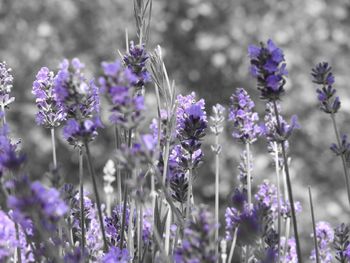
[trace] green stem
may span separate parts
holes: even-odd
[[[21,255],[20,241],[19,236],[19,228],[17,223],[15,223],[16,238],[19,243],[16,249],[17,255],[17,262],[20,263],[22,262]]]
[[[56,151],[55,136],[55,132],[54,128],[51,128],[51,136],[52,146],[53,162],[54,168],[56,171],[57,167],[57,162]]]
[[[317,242],[316,229],[315,220],[313,204],[312,197],[311,188],[312,187],[308,186],[309,197],[310,205],[311,214],[313,227],[313,236],[315,248],[316,260],[317,263],[320,263],[319,256],[319,254]]]
[[[121,177],[121,171],[118,159],[116,162],[117,181],[117,183],[118,199],[118,203],[121,204],[122,202],[122,194]],[[119,149],[120,149],[121,143],[120,136],[120,132],[118,126],[115,126],[115,134],[116,148]]]
[[[237,236],[238,228],[237,226],[234,232],[233,240],[231,245],[228,261],[228,263],[231,263],[232,261],[233,256],[236,244]]]
[[[186,216],[186,220],[190,220],[191,201],[192,187],[192,169],[189,169],[188,176],[188,186],[187,201]]]
[[[99,220],[103,239],[104,247],[104,249],[105,253],[108,249],[107,240],[106,238],[104,225],[102,212],[101,209],[101,205],[96,181],[96,177],[95,173],[92,163],[92,161],[88,142],[86,141],[85,140],[85,145],[88,162],[88,165],[89,171],[91,175],[93,183],[93,187],[96,200],[97,207]]]
[[[217,261],[218,263],[219,259],[219,167],[220,163],[219,154],[219,134],[215,134],[215,146],[216,150],[215,159],[215,222],[216,226],[215,231],[215,253]]]
[[[247,183],[248,201],[248,206],[249,210],[251,210],[252,198],[251,183],[250,160],[250,144],[248,143],[245,144],[246,148],[246,153],[247,161],[246,165],[247,171]]]
[[[280,245],[281,231],[281,206],[280,181],[279,164],[279,160],[278,145],[275,141],[274,143],[275,153],[275,169],[277,180],[277,193],[278,215],[277,220],[278,220],[277,224],[278,234],[278,257],[277,255],[278,261],[276,262],[280,262],[280,251],[281,243]]]
[[[291,182],[289,172],[288,161],[284,142],[283,140],[280,144],[282,149],[282,153],[284,165],[284,168],[286,176],[287,185],[288,193],[290,204],[292,217],[294,233],[295,237],[297,254],[298,262],[302,263],[302,261],[300,245],[298,233],[298,228],[297,224],[296,215],[294,204],[294,200],[293,195]],[[275,115],[277,123],[279,130],[281,130],[281,125],[279,117],[279,113],[277,108],[277,104],[275,100],[273,102]]]
[[[83,164],[83,154],[82,149],[79,149],[79,173],[80,199],[80,217],[81,237],[81,251],[84,251],[85,249],[85,229],[84,206],[84,191]]]
[[[170,229],[172,218],[172,214],[170,206],[167,203],[168,208],[168,212],[166,222],[165,239],[165,250],[164,248],[165,253],[168,257],[169,253],[170,241]]]
[[[344,172],[345,179],[347,191],[348,199],[350,205],[350,189],[349,180],[349,176],[347,168],[346,161],[344,154],[343,152],[341,155],[341,156]],[[341,142],[339,134],[336,123],[335,118],[335,116],[333,112],[331,113],[331,117],[335,133],[339,149],[340,147],[341,149]]]

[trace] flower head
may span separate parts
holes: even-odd
[[[128,68],[124,68],[119,60],[112,62],[102,62],[103,74],[99,79],[99,83],[103,91],[105,92],[112,106],[111,111],[110,121],[114,124],[120,125],[128,129],[131,129],[137,127],[143,118],[142,112],[145,108],[144,103],[144,97],[137,93],[135,86],[138,82],[138,77]]]
[[[330,225],[330,224],[326,222],[321,221],[316,224],[316,236],[318,249],[321,262],[329,263],[332,262],[333,257],[331,251],[330,247],[334,240],[334,231]],[[316,257],[315,250],[312,250],[310,258],[314,261]]]
[[[265,43],[260,43],[260,47],[251,44],[248,48],[248,55],[249,53],[251,67],[250,68],[251,73],[257,80],[258,89],[261,91],[261,98],[269,100],[278,100],[284,91],[285,79],[288,73],[286,69],[286,65],[283,52],[279,47],[278,48],[270,38],[265,45]]]
[[[246,91],[242,88],[238,88],[235,93],[231,97],[231,104],[229,116],[229,120],[234,122],[234,132],[232,133],[233,137],[241,140],[245,143],[250,143],[254,142],[261,133],[261,129],[257,122],[259,118],[257,113],[252,111],[255,105]]]
[[[85,66],[76,57],[70,62],[66,59],[61,62],[59,70],[54,80],[54,97],[58,104],[61,111],[67,115],[68,120],[64,128],[64,136],[71,144],[80,146],[86,141],[93,140],[97,134],[97,129],[103,127],[99,117],[100,106],[99,95],[99,91],[93,80],[88,82],[83,72]]]
[[[65,120],[66,114],[62,107],[59,107],[58,103],[55,99],[53,86],[54,82],[54,73],[46,67],[42,67],[36,75],[36,79],[33,83],[33,88],[32,92],[36,99],[36,104],[39,111],[36,115],[36,121],[38,125],[42,125],[48,128],[52,128],[57,127]]]
[[[108,252],[108,253],[105,254],[102,261],[104,263],[127,263],[129,262],[131,257],[130,256],[128,251],[126,248],[122,249],[121,249],[118,247],[111,247]]]
[[[146,51],[145,46],[144,44],[140,45],[135,45],[133,41],[131,41],[130,44],[129,48],[129,52],[124,56],[123,60],[127,67],[128,68],[137,76],[137,80],[135,84],[136,87],[141,88],[147,83],[150,81],[151,77],[146,67],[146,63],[149,58],[149,57]]]
[[[218,135],[222,133],[224,128],[224,124],[225,118],[224,113],[225,115],[225,109],[222,105],[218,104],[217,104],[213,106],[213,114],[214,115],[210,116],[211,124],[212,124],[210,128],[212,132],[216,135]]]
[[[340,108],[341,104],[338,96],[335,96],[336,90],[333,86],[335,82],[335,79],[332,73],[332,69],[327,62],[323,62],[316,65],[316,67],[312,69],[312,73],[311,74],[313,78],[313,82],[321,86],[321,87],[316,90],[320,104],[320,109],[326,113],[331,114],[336,113]]]
[[[0,62],[0,105],[3,105],[4,108],[14,101],[14,97],[10,97],[10,93],[12,89],[13,85],[13,77],[11,73],[12,69],[7,66],[6,62]]]

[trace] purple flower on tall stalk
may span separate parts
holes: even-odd
[[[139,45],[135,45],[133,41],[131,41],[130,44],[128,52],[126,55],[124,55],[123,61],[127,67],[129,69],[136,75],[137,79],[135,86],[139,88],[143,88],[146,83],[150,82],[151,78],[150,74],[147,69],[146,66],[147,61],[149,58],[144,44]]]
[[[332,72],[332,67],[329,66],[327,62],[323,62],[316,65],[316,67],[312,69],[312,73],[311,74],[313,78],[313,82],[321,86],[321,87],[316,90],[320,104],[321,110],[329,114],[333,114],[337,112],[340,108],[341,104],[338,96],[335,96],[336,90],[333,86],[335,79]]]
[[[262,131],[260,127],[257,123],[259,119],[258,113],[252,111],[255,105],[246,91],[242,88],[238,88],[235,92],[230,98],[231,102],[230,110],[229,115],[229,120],[233,122],[234,126],[234,130],[232,136],[241,140],[245,143],[251,143],[255,141]]]
[[[284,262],[289,263],[298,263],[298,261],[296,247],[295,239],[293,238],[291,238],[287,240],[287,246],[286,253],[283,257]],[[285,237],[282,237],[281,240],[281,245],[283,246],[285,243]]]
[[[86,141],[91,141],[97,136],[97,129],[103,127],[99,117],[100,105],[98,88],[93,81],[88,82],[83,72],[85,65],[80,62],[76,57],[70,62],[66,59],[61,62],[59,70],[54,80],[54,97],[58,104],[59,109],[65,114],[67,115],[67,122],[64,127],[63,133],[65,138],[72,144],[77,145],[81,145]]]
[[[215,254],[215,245],[212,241],[214,236],[214,232],[216,227],[213,215],[204,207],[200,206],[199,208],[195,210],[195,220],[191,220],[185,228],[184,233],[184,237],[181,245],[175,248],[174,257],[174,262],[179,263],[201,263],[199,262],[208,263],[216,261]]]
[[[127,263],[129,262],[131,258],[127,249],[126,248],[122,249],[121,249],[118,247],[111,247],[108,252],[108,253],[105,254],[102,260],[103,263]]]
[[[332,254],[331,249],[330,247],[334,240],[334,231],[330,225],[329,223],[321,221],[316,224],[316,235],[318,248],[319,256],[321,262],[328,263],[332,262],[333,257]],[[312,260],[316,260],[316,255],[315,250],[312,250],[310,258]]]
[[[110,119],[111,123],[122,126],[127,129],[132,129],[137,127],[143,118],[142,111],[145,107],[144,102],[144,97],[137,93],[137,89],[135,88],[138,82],[138,77],[128,68],[124,68],[120,61],[116,60],[115,62],[102,62],[103,75],[99,79],[99,83],[101,87],[102,91],[106,93],[108,98],[112,105]]]
[[[12,69],[7,66],[6,62],[0,62],[0,102],[1,110],[4,111],[5,107],[6,107],[15,100],[14,97],[10,97],[10,93],[12,89],[13,85],[13,77],[11,73]]]
[[[1,177],[5,170],[15,171],[19,169],[21,165],[25,160],[25,156],[23,154],[19,153],[17,149],[18,143],[14,143],[10,141],[9,134],[9,128],[7,124],[4,124],[0,129],[0,177]],[[3,116],[1,111],[0,112],[0,120]]]
[[[36,99],[36,104],[39,111],[36,115],[36,121],[38,125],[41,125],[47,128],[51,128],[58,127],[66,118],[66,112],[59,105],[55,99],[54,88],[54,73],[46,67],[42,67],[36,75],[36,79],[33,83],[33,88],[32,92]]]
[[[285,78],[288,74],[286,67],[283,51],[275,45],[273,41],[269,39],[266,44],[261,42],[260,47],[253,45],[249,45],[248,50],[251,65],[250,70],[251,74],[258,80],[258,88],[261,92],[261,98],[269,100],[278,100],[283,92],[284,92]]]

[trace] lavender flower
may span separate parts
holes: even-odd
[[[139,80],[137,76],[128,68],[123,68],[120,61],[116,60],[115,62],[103,62],[102,66],[104,73],[98,80],[103,92],[107,93],[109,99],[112,105],[110,120],[113,124],[118,124],[128,129],[132,129],[138,126],[140,122],[143,119],[142,112],[144,108],[144,97],[138,94],[135,86]]]
[[[103,127],[103,126],[99,118],[99,92],[97,87],[93,81],[88,82],[83,73],[84,65],[76,57],[70,63],[65,58],[60,65],[60,68],[54,80],[54,97],[58,104],[59,109],[66,114],[68,119],[63,132],[65,137],[71,144],[80,146],[86,141],[93,140],[97,135],[97,129]]]
[[[207,211],[205,207],[201,206],[195,211],[195,216],[196,220],[189,222],[184,231],[184,237],[180,246],[175,249],[174,256],[174,262],[178,263],[182,262],[187,263],[199,263],[201,262],[206,263],[215,262],[215,247],[211,240],[213,240],[215,228],[216,228],[213,215]]]
[[[48,128],[52,128],[57,127],[64,121],[66,117],[66,113],[64,112],[63,108],[59,106],[55,99],[54,88],[53,90],[54,78],[54,73],[46,67],[42,67],[36,75],[36,79],[33,83],[33,88],[32,92],[36,98],[37,107],[39,111],[36,115],[36,120],[37,124]]]
[[[0,209],[0,261],[3,262],[7,262],[7,261],[14,253],[17,246],[18,248],[19,243],[16,237],[16,233],[15,226],[14,222],[2,211]]]
[[[108,252],[105,255],[103,258],[102,262],[105,263],[127,263],[129,262],[131,258],[127,249],[121,249],[118,247],[111,247]]]
[[[21,165],[25,160],[25,156],[17,151],[17,147],[18,143],[14,143],[10,141],[9,134],[9,128],[7,124],[4,124],[0,129],[0,177],[1,177],[5,170],[10,170],[15,171],[19,169]],[[0,112],[0,120],[2,116],[1,117],[2,112]]]
[[[289,238],[287,242],[287,248],[286,253],[283,257],[284,262],[289,263],[298,263],[298,261],[296,247],[295,239],[293,238]],[[281,245],[282,247],[285,243],[285,237],[282,237],[281,240]]]
[[[178,105],[177,112],[176,128],[177,137],[183,150],[188,153],[181,157],[181,163],[185,169],[192,169],[197,167],[202,158],[202,153],[200,148],[202,139],[205,135],[205,130],[207,127],[207,118],[205,110],[204,111],[205,103],[203,99],[196,101],[195,98],[195,93],[191,93],[190,95],[185,96],[179,95],[177,98]]]
[[[229,116],[229,120],[234,122],[234,131],[232,134],[233,137],[241,140],[245,143],[250,143],[254,142],[261,133],[260,126],[256,123],[259,119],[258,114],[252,111],[255,105],[246,91],[242,88],[238,88],[235,93],[231,97],[231,104]]]
[[[337,112],[340,108],[341,104],[338,96],[335,96],[336,91],[333,87],[334,82],[335,84],[335,79],[332,73],[332,69],[327,62],[323,62],[316,65],[316,67],[312,69],[312,73],[311,74],[313,78],[314,83],[323,86],[317,89],[318,99],[320,103],[320,107],[322,111],[329,114],[333,114]]]
[[[146,64],[149,57],[146,51],[145,46],[144,44],[139,45],[135,45],[133,41],[131,41],[130,44],[129,48],[129,52],[124,56],[123,60],[127,67],[129,69],[137,76],[137,80],[135,84],[134,85],[139,88],[141,88],[147,83],[151,80],[151,77],[148,71],[147,72]]]
[[[334,232],[329,223],[321,221],[316,224],[316,235],[319,254],[320,260],[325,263],[332,262],[333,257],[331,253],[330,245],[334,240]],[[310,258],[312,260],[316,260],[315,250],[312,250]]]
[[[338,147],[338,144],[334,143],[332,143],[330,147],[331,151],[332,151],[338,156],[344,155],[346,160],[349,161],[350,153],[350,144],[347,139],[347,135],[342,135],[340,144]]]
[[[14,101],[14,97],[10,97],[10,93],[12,89],[13,85],[13,77],[11,73],[12,69],[8,67],[7,66],[6,62],[0,62],[0,100],[1,110],[4,110],[4,108]]]
[[[15,221],[21,225],[24,229],[28,228],[28,219],[34,222],[35,225],[40,224],[43,229],[50,232],[56,229],[56,223],[67,213],[68,209],[67,205],[61,200],[59,192],[53,188],[47,189],[38,181],[31,183],[26,176],[14,181],[14,192],[17,194],[9,196],[8,201],[8,207],[13,210],[13,217]]]
[[[272,101],[278,100],[284,91],[285,77],[288,73],[286,69],[286,63],[284,63],[284,55],[282,50],[275,45],[273,41],[269,39],[266,45],[264,43],[260,43],[260,47],[253,45],[249,45],[248,52],[250,59],[251,66],[250,71],[253,77],[257,78],[258,84],[258,88],[261,92],[261,98]]]
[[[263,132],[268,140],[271,142],[275,142],[279,143],[282,142],[286,142],[292,134],[293,131],[300,128],[300,125],[298,123],[298,119],[296,115],[293,115],[291,118],[290,124],[289,124],[285,121],[281,115],[279,115],[279,120],[280,126],[278,126],[278,124],[274,110],[274,108],[273,103],[269,102],[266,105],[266,114],[264,119],[265,123],[263,127]],[[277,105],[277,110],[280,111],[280,106],[276,101]],[[284,144],[287,145],[289,144]]]
[[[350,226],[343,223],[335,229],[334,234],[334,241],[335,255],[335,259],[340,262],[347,262],[347,259],[350,263]]]

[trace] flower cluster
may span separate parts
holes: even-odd
[[[201,262],[206,263],[215,262],[216,259],[215,254],[215,250],[211,242],[212,237],[213,239],[215,228],[217,227],[214,222],[214,217],[205,207],[201,206],[195,211],[195,220],[191,220],[185,228],[184,233],[184,237],[182,241],[182,245],[175,249],[174,258],[174,263],[197,263]]]
[[[19,242],[16,237],[16,233],[15,226],[14,222],[2,211],[0,211],[0,261],[5,263],[7,259],[14,253],[15,249],[19,244]]]
[[[137,79],[136,83],[134,85],[139,88],[141,88],[147,83],[150,81],[151,77],[146,67],[146,63],[149,57],[146,51],[145,46],[144,44],[140,45],[135,45],[133,41],[131,41],[130,44],[129,48],[128,53],[124,56],[123,61],[130,70],[136,75]]]
[[[297,116],[293,115],[291,118],[290,123],[287,123],[279,113],[279,124],[276,117],[273,103],[270,102],[266,104],[266,114],[264,119],[265,123],[262,127],[264,133],[268,141],[280,143],[281,142],[286,142],[292,134],[295,129],[299,129],[300,127]],[[276,102],[277,111],[280,112],[280,105]]]
[[[327,62],[323,62],[316,65],[316,67],[312,69],[312,73],[311,74],[313,78],[313,83],[317,84],[322,86],[316,90],[318,95],[318,99],[320,103],[320,109],[326,113],[333,114],[337,112],[340,108],[341,104],[338,96],[335,96],[336,90],[333,86],[335,82],[335,79],[332,73],[332,69]]]
[[[224,113],[225,115],[225,109],[222,105],[218,104],[217,104],[213,106],[213,114],[214,115],[210,116],[211,123],[211,127],[210,128],[213,134],[218,135],[222,133],[224,128],[224,124],[225,118]]]
[[[143,118],[142,111],[144,108],[144,97],[136,92],[135,87],[139,80],[137,76],[128,68],[124,68],[119,60],[112,62],[102,62],[103,75],[98,79],[103,92],[106,92],[112,105],[111,112],[110,121],[114,124],[120,125],[128,129],[132,129],[137,127]]]
[[[121,249],[118,247],[111,247],[108,252],[108,253],[105,254],[102,261],[104,263],[116,263],[114,262],[122,263],[126,263],[130,262],[130,256],[128,250],[124,248],[125,249]]]
[[[321,262],[328,263],[332,262],[333,256],[332,256],[330,247],[334,240],[334,231],[330,225],[329,223],[321,221],[316,224],[316,233],[317,243],[319,255]],[[315,261],[316,255],[315,250],[312,250],[310,258]]]
[[[334,234],[334,238],[335,258],[340,262],[346,262],[346,260],[350,261],[350,226],[343,223],[344,224],[342,224],[335,228]]]
[[[64,137],[72,144],[80,146],[84,142],[92,140],[97,136],[97,129],[102,127],[102,124],[99,118],[99,109],[100,105],[99,98],[99,92],[97,87],[92,80],[89,83],[83,73],[84,65],[76,57],[70,63],[66,59],[61,62],[59,70],[54,80],[54,96],[61,110],[66,114],[68,119],[64,127]]]
[[[181,166],[185,168],[185,170],[189,169],[193,169],[197,167],[202,158],[201,143],[202,138],[205,136],[205,130],[207,127],[207,118],[205,110],[204,111],[205,103],[203,99],[196,101],[195,98],[195,93],[191,93],[190,95],[185,96],[179,95],[177,98],[178,106],[176,114],[177,114],[176,125],[176,135],[179,140],[181,147]]]
[[[32,92],[36,99],[36,104],[39,111],[36,115],[36,121],[38,124],[48,128],[52,128],[57,127],[66,119],[66,112],[59,105],[55,99],[54,88],[53,89],[54,79],[54,73],[46,67],[42,67],[36,75],[36,79],[33,83],[33,88]]]
[[[67,213],[68,209],[67,205],[61,200],[59,191],[54,188],[47,189],[38,181],[31,183],[27,177],[23,177],[14,181],[13,189],[16,194],[8,197],[8,207],[13,210],[13,217],[15,221],[21,225],[24,229],[28,228],[29,219],[37,227],[43,230],[50,232],[56,230],[56,223]]]
[[[260,47],[253,45],[249,45],[248,50],[251,65],[250,69],[251,73],[257,80],[258,89],[261,91],[261,98],[269,100],[278,100],[284,91],[285,77],[288,73],[286,69],[286,63],[284,63],[284,55],[282,50],[275,45],[273,41],[270,38],[265,46],[265,42],[260,44]]]
[[[7,66],[6,62],[0,62],[0,104],[2,108],[2,110],[14,101],[14,97],[10,97],[10,93],[12,89],[13,85],[13,77],[11,73],[12,69],[7,67]]]
[[[0,129],[0,178],[6,169],[7,170],[16,171],[21,165],[25,160],[25,156],[22,154],[18,152],[17,147],[18,143],[13,143],[9,137],[9,128],[7,124],[4,124]],[[2,112],[0,112],[0,120],[2,116],[1,117]]]
[[[257,122],[259,118],[257,113],[252,111],[255,105],[246,91],[242,88],[238,88],[235,93],[231,96],[230,101],[231,99],[231,105],[229,115],[229,120],[233,121],[234,127],[234,131],[232,134],[233,137],[241,140],[245,143],[250,143],[254,142],[261,133],[261,129]]]

